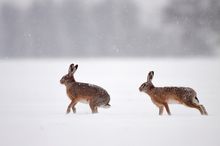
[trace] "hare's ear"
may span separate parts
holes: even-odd
[[[74,67],[73,72],[75,72],[77,70],[78,66],[78,65],[77,63]]]
[[[152,81],[154,75],[154,71],[150,71],[148,74],[147,81]]]
[[[70,64],[69,68],[68,73],[69,74],[73,73],[74,69],[74,64]]]

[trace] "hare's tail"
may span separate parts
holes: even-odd
[[[199,101],[197,97],[198,96],[196,96],[192,98],[192,102],[197,105],[199,105]]]
[[[102,107],[104,108],[110,108],[111,106],[108,102],[107,104]]]
[[[195,98],[199,104],[199,100],[196,96]]]
[[[105,105],[100,106],[103,108],[110,108],[112,106],[108,103]]]

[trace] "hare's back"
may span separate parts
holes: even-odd
[[[196,97],[196,93],[192,88],[186,87],[165,87],[164,90],[167,95],[170,96],[175,99],[183,101],[187,101],[193,99],[191,98]]]
[[[73,92],[79,96],[89,96],[96,97],[107,96],[108,94],[106,90],[99,86],[87,83],[84,83],[76,82],[72,88]]]

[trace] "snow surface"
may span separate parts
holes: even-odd
[[[3,146],[72,146],[119,146],[123,145],[128,146],[143,146],[150,145],[159,146],[163,145],[176,146],[190,146],[194,145],[205,146],[219,146],[220,142],[220,124],[219,91],[220,59],[115,59],[84,59],[52,60],[0,60],[0,129],[0,145]],[[194,88],[197,92],[199,100],[207,109],[209,116],[201,116],[197,110],[186,107],[182,105],[170,105],[172,116],[167,116],[166,112],[163,116],[158,116],[158,110],[147,95],[139,92],[138,87],[146,80],[147,72],[154,69],[155,73],[153,81],[156,86],[188,86]],[[111,109],[99,109],[99,114],[92,114],[87,104],[77,104],[77,113],[66,115],[65,113],[67,106],[70,102],[66,95],[64,86],[59,83],[60,78],[67,73],[68,67],[70,63],[78,63],[79,67],[75,74],[76,81],[87,82],[101,86],[107,90],[111,96]]]

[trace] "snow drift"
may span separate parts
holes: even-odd
[[[50,145],[57,146],[63,145],[68,146],[88,146],[86,145],[111,146],[124,145],[131,146],[135,145],[139,146],[152,145],[179,145],[186,146],[196,145],[205,146],[210,145],[215,146],[219,145],[220,141],[219,136],[220,132],[219,101],[218,92],[220,85],[219,83],[220,63],[219,59],[117,59],[83,59],[55,60],[0,60],[0,66],[1,70],[0,77],[0,112],[1,116],[0,125],[0,145],[5,145],[10,146],[17,145],[26,146],[30,145],[35,146],[46,146]],[[138,88],[147,78],[147,73],[151,70],[155,70],[154,83],[157,86],[188,86],[193,88],[197,91],[199,100],[207,109],[209,116],[201,116],[197,110],[185,107],[182,105],[170,105],[172,116],[167,116],[166,111],[163,116],[158,116],[158,110],[147,95],[139,92]],[[102,86],[109,92],[111,99],[110,104],[113,106],[109,109],[104,109],[100,108],[98,114],[92,114],[87,104],[77,104],[77,113],[66,115],[65,112],[70,101],[66,95],[64,86],[60,85],[59,80],[66,73],[70,63],[78,63],[79,67],[75,75],[76,81],[86,82]]]

